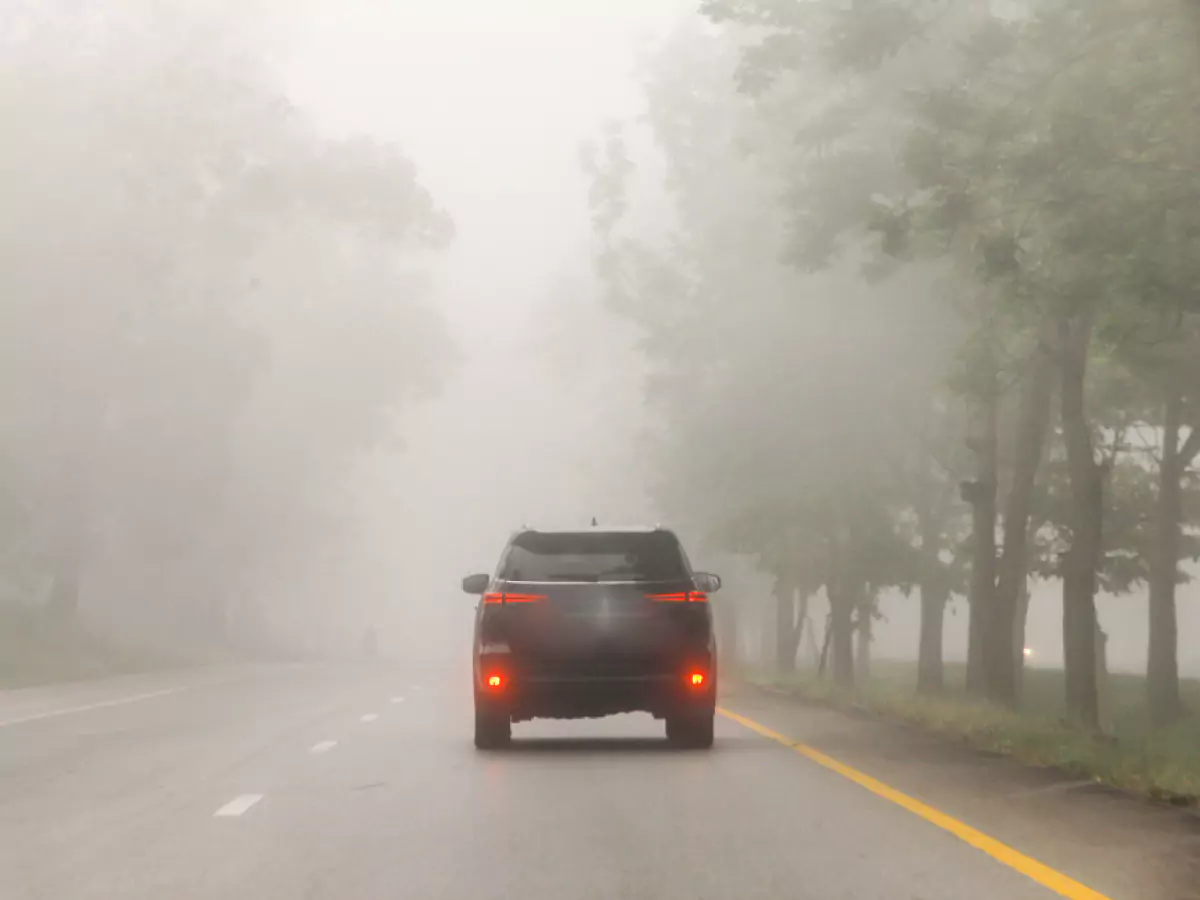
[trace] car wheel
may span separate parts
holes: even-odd
[[[714,714],[711,710],[698,714],[694,713],[685,715],[666,717],[666,733],[669,742],[678,747],[692,749],[709,749],[714,743]]]
[[[474,744],[477,749],[484,750],[498,749],[507,745],[511,739],[511,720],[507,713],[499,713],[486,710],[475,709]]]

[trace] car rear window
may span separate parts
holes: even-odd
[[[562,581],[672,581],[686,578],[686,566],[676,537],[668,532],[621,533],[609,532],[581,532],[577,533],[524,533],[513,540],[503,562],[500,575],[504,580],[541,582]]]

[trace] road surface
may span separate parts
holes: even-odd
[[[0,694],[0,896],[8,900],[318,900],[516,898],[523,900],[806,900],[1044,900],[1059,895],[934,823],[729,718],[721,717],[711,753],[668,750],[659,723],[641,715],[574,723],[518,724],[512,750],[478,754],[469,742],[470,698],[462,683],[412,676],[390,667],[304,666],[149,676]]]

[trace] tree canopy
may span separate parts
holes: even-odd
[[[179,7],[134,2],[89,16],[43,4],[15,10],[0,26],[0,113],[6,124],[0,159],[6,214],[0,228],[0,428],[3,547],[29,574],[25,594],[40,584],[59,613],[72,618],[82,604],[118,604],[148,627],[224,640],[234,620],[270,617],[271,581],[288,581],[349,513],[343,500],[361,455],[394,435],[396,413],[437,385],[453,355],[439,317],[424,300],[423,260],[452,237],[451,222],[418,181],[413,163],[396,147],[365,139],[329,141],[292,108],[228,21]]]
[[[1001,704],[1016,704],[1028,583],[1035,578],[1062,580],[1068,706],[1085,724],[1099,723],[1097,671],[1103,660],[1095,596],[1150,588],[1149,704],[1160,722],[1179,715],[1174,588],[1185,578],[1180,562],[1195,558],[1191,466],[1200,448],[1196,406],[1196,225],[1197,59],[1188,10],[1127,1],[947,5],[900,0],[863,4],[707,0],[644,60],[645,118],[610,127],[589,160],[598,269],[612,308],[641,327],[659,423],[653,434],[661,501],[721,547],[752,555],[783,584],[829,597],[834,673],[852,681],[851,632],[869,630],[871,598],[881,589],[916,590],[922,597],[922,687],[940,686],[942,606],[951,593],[963,592],[972,603],[969,680],[976,691]]]

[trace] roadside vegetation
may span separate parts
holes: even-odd
[[[1062,670],[1026,669],[1019,712],[973,700],[966,692],[965,666],[947,665],[945,691],[935,697],[916,693],[916,664],[877,661],[866,683],[848,691],[812,672],[800,671],[783,676],[765,671],[748,675],[749,682],[782,691],[795,697],[843,709],[859,709],[891,721],[915,726],[978,749],[1008,755],[1033,766],[1056,768],[1073,777],[1094,779],[1179,806],[1196,806],[1200,801],[1200,717],[1186,717],[1168,728],[1156,727],[1146,717],[1144,677],[1110,674],[1108,704],[1110,727],[1104,732],[1081,729],[1064,717]],[[1185,678],[1181,683],[1181,695],[1188,708],[1200,708],[1200,681]]]
[[[44,618],[31,611],[11,608],[0,610],[0,691],[45,684],[98,678],[160,669],[175,664],[173,660],[138,649],[129,648],[101,639],[83,628],[48,623]]]
[[[609,124],[586,149],[597,264],[609,307],[641,329],[655,424],[645,436],[658,502],[714,553],[741,554],[775,579],[772,603],[726,600],[721,611],[726,642],[766,619],[776,678],[791,679],[811,603],[830,612],[815,636],[821,688],[914,721],[1037,761],[1065,763],[1119,782],[1194,793],[1198,696],[1179,679],[1178,646],[1200,636],[1179,633],[1175,598],[1198,556],[1197,458],[1200,453],[1200,125],[1196,12],[1187,4],[1138,0],[1053,0],[982,4],[889,0],[867,3],[708,0],[641,61],[645,117]],[[1106,638],[1094,599],[1099,593],[1148,597],[1149,641],[1144,679],[1111,678],[1120,704],[1105,715]],[[906,594],[922,617],[916,667],[899,683],[872,671],[871,639],[881,594]],[[1023,671],[1029,587],[1040,579],[1061,591],[1064,674]],[[953,596],[969,601],[970,641],[964,672],[943,662],[943,617]]]

